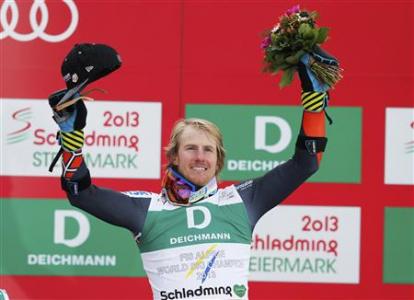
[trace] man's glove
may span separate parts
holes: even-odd
[[[57,139],[61,147],[59,151],[49,166],[49,170],[51,173],[58,160],[65,150],[68,154],[70,152],[73,157],[81,155],[81,150],[84,143],[84,134],[83,129],[86,124],[87,110],[85,105],[82,100],[80,100],[69,106],[61,110],[57,110],[56,107],[68,90],[64,89],[53,93],[48,97],[49,103],[53,112],[53,118],[58,125],[60,129],[57,134]],[[66,178],[68,171],[64,162],[64,167],[63,174]],[[73,97],[74,98],[81,97],[77,92]],[[72,165],[72,160],[70,160],[68,165]]]
[[[305,111],[319,112],[323,110],[328,104],[329,97],[327,92],[329,89],[329,85],[320,80],[312,69],[312,65],[316,62],[331,66],[338,66],[338,62],[337,59],[327,53],[319,47],[316,47],[312,53],[307,53],[302,56],[298,65],[298,71],[301,82],[302,90],[302,94],[301,98]]]
[[[51,94],[48,99],[53,112],[53,118],[58,125],[60,129],[57,137],[62,148],[67,151],[75,151],[82,148],[84,141],[84,136],[83,129],[86,124],[87,110],[85,105],[82,100],[77,101],[76,103],[59,111],[55,108],[67,91],[65,88]],[[80,97],[80,94],[75,94],[73,98]]]

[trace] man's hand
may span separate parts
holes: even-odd
[[[58,111],[55,108],[56,106],[65,94],[67,90],[65,88],[64,90],[60,90],[51,94],[48,99],[51,107],[53,111],[53,118],[58,125],[60,129],[58,138],[60,143],[64,150],[69,151],[74,151],[78,150],[82,148],[84,142],[84,138],[83,129],[86,124],[87,110],[85,105],[82,100],[77,101],[76,103],[62,110]],[[73,97],[78,97],[81,95],[77,94]]]
[[[298,65],[298,71],[301,82],[302,89],[304,92],[311,91],[321,92],[325,92],[330,88],[327,84],[322,82],[311,68],[313,63],[318,62],[330,66],[338,66],[339,64],[338,60],[334,57],[319,47],[316,47],[312,53],[307,53],[302,56]]]
[[[85,105],[82,100],[78,101],[74,104],[58,112],[55,108],[56,106],[63,97],[68,90],[64,89],[55,92],[50,95],[48,99],[51,107],[53,111],[53,118],[63,132],[70,132],[76,130],[80,130],[84,128],[86,124],[87,110]],[[75,94],[74,97],[79,97],[79,94]]]
[[[328,96],[327,92],[330,88],[329,85],[320,80],[312,69],[312,65],[316,62],[331,66],[338,66],[338,62],[335,58],[324,51],[320,47],[316,47],[313,53],[307,53],[302,56],[298,65],[298,71],[301,82],[302,92],[302,104],[306,111],[318,112],[323,110],[328,105]]]

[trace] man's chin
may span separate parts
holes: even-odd
[[[192,183],[198,186],[202,186],[201,187],[206,185],[209,181],[209,180],[203,177],[204,178],[196,177],[198,178],[194,177],[189,179]]]

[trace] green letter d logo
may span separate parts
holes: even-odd
[[[90,231],[90,225],[88,220],[85,215],[77,211],[73,210],[55,210],[54,239],[54,243],[58,244],[62,244],[71,247],[77,247],[83,244],[87,239],[89,235]],[[71,218],[77,222],[79,226],[79,230],[76,236],[70,239],[65,238],[65,219]]]
[[[278,153],[283,151],[288,147],[292,137],[291,129],[289,123],[284,119],[279,117],[273,116],[256,116],[255,121],[255,149],[259,150],[263,150],[272,153]],[[280,140],[273,144],[266,144],[266,131],[269,125],[273,125],[277,127],[280,131]]]
[[[207,207],[201,206],[193,206],[195,207],[190,207],[186,209],[187,217],[187,222],[188,228],[193,228],[202,229],[206,227],[210,224],[211,220],[211,214]],[[197,214],[197,220],[195,220],[195,214]],[[199,211],[199,214],[194,212]]]

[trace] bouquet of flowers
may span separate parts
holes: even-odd
[[[305,10],[300,10],[299,4],[287,10],[288,11],[279,18],[279,23],[272,29],[266,33],[261,45],[261,47],[264,51],[264,62],[265,64],[264,71],[275,74],[282,70],[283,74],[279,84],[281,88],[289,85],[292,81],[301,57],[306,53],[312,53],[314,49],[325,42],[328,36],[329,27],[318,27],[315,22],[319,14],[315,11],[309,12]],[[314,59],[312,57],[311,67],[320,81],[332,87],[342,78],[341,71],[343,70],[337,65],[329,65]]]

